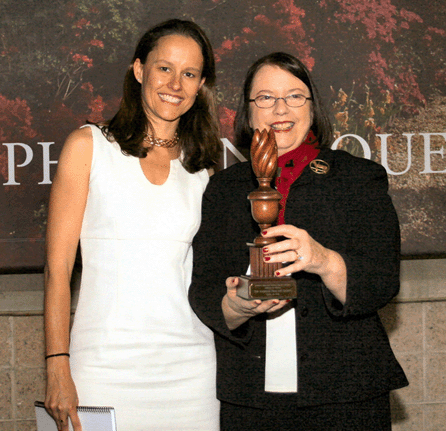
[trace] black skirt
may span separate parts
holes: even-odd
[[[353,431],[391,431],[391,420],[389,394],[387,393],[378,397],[358,402],[320,405],[309,407],[290,409],[261,409],[221,402],[221,431]]]

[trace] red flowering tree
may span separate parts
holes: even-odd
[[[0,94],[0,143],[6,143],[25,142],[35,137],[37,133],[32,127],[33,118],[29,107],[26,101],[20,99],[10,100]],[[0,147],[0,175],[3,179],[7,180],[7,168],[6,147]]]
[[[56,4],[47,0],[40,2],[28,2],[19,19],[16,11],[22,7],[20,3],[12,0],[4,0],[0,17],[0,69],[3,79],[0,90],[6,97],[14,98],[18,95],[28,102],[33,114],[36,129],[44,136],[49,127],[53,129],[53,139],[62,142],[68,131],[85,122],[86,119],[103,120],[103,112],[108,113],[106,105],[116,108],[117,89],[116,82],[121,81],[126,68],[115,66],[136,40],[145,8],[142,1],[124,0],[94,0],[60,1]],[[57,120],[62,122],[62,127],[53,127],[52,122]]]
[[[216,47],[217,66],[226,72],[219,79],[220,101],[227,108],[236,109],[238,96],[245,71],[252,62],[261,55],[277,50],[286,51],[297,56],[313,71],[322,94],[331,110],[336,129],[338,134],[355,133],[369,140],[372,149],[377,142],[374,136],[397,115],[417,113],[434,91],[445,91],[446,65],[444,20],[446,5],[435,4],[435,13],[428,14],[420,7],[410,10],[416,2],[392,0],[325,0],[318,2],[307,0],[271,0],[245,3],[244,11],[250,18],[249,24],[246,17],[240,28]],[[216,7],[224,8],[227,2],[216,0]]]
[[[102,111],[121,94],[119,86],[136,39],[150,25],[175,15],[194,20],[202,26],[210,37],[214,46],[218,68],[218,95],[221,106],[230,110],[235,110],[245,72],[255,59],[269,52],[283,50],[298,56],[315,74],[322,93],[331,107],[337,100],[328,89],[333,88],[335,94],[341,90],[350,95],[347,111],[333,111],[333,115],[344,113],[342,126],[350,131],[357,128],[355,123],[368,121],[372,117],[361,118],[359,107],[367,102],[381,105],[379,116],[373,118],[376,127],[383,126],[399,111],[414,113],[424,104],[434,85],[443,92],[446,86],[445,27],[445,4],[420,4],[414,1],[404,0],[278,0],[211,0],[186,2],[179,0],[171,0],[168,7],[153,7],[140,0],[79,0],[75,2],[60,1],[57,8],[47,0],[37,5],[31,4],[21,23],[34,31],[25,31],[17,25],[15,0],[5,0],[0,21],[2,25],[0,63],[4,84],[0,91],[7,96],[29,98],[30,108],[39,105],[38,124],[45,124],[45,105],[62,104],[80,120],[104,118]],[[344,109],[338,102],[335,109]],[[47,26],[48,21],[58,25]]]

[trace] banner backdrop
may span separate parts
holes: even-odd
[[[222,134],[226,147],[222,165],[233,163],[243,157],[232,145],[232,125],[242,82],[247,69],[257,58],[273,51],[285,51],[297,56],[310,68],[331,114],[336,134],[333,147],[375,160],[385,167],[389,175],[392,197],[400,218],[403,254],[407,256],[438,256],[446,254],[446,1],[421,2],[417,0],[173,0],[165,1],[151,0],[1,0],[0,10],[0,272],[41,271],[44,257],[43,246],[50,188],[63,142],[68,134],[87,120],[100,121],[113,115],[119,103],[123,78],[138,38],[151,25],[172,17],[194,20],[204,28],[214,46],[218,70],[218,99]]]

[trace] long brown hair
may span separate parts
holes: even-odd
[[[156,46],[160,38],[170,35],[180,35],[192,38],[200,46],[203,57],[203,69],[201,78],[205,78],[205,82],[199,91],[194,104],[188,111],[181,116],[177,132],[179,139],[179,145],[182,152],[182,163],[187,171],[193,173],[212,166],[217,162],[221,149],[217,113],[215,99],[215,82],[216,78],[214,57],[211,45],[203,30],[196,24],[190,21],[172,19],[157,25],[148,30],[141,38],[137,46],[132,60],[124,79],[123,97],[118,111],[112,119],[99,125],[108,139],[114,139],[120,146],[124,154],[142,158],[146,157],[147,153],[152,148],[142,146],[146,130],[151,129],[151,125],[145,114],[142,103],[141,84],[136,80],[133,70],[133,64],[138,58],[144,65],[148,55]]]

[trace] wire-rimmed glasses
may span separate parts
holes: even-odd
[[[314,100],[310,97],[307,97],[301,94],[292,94],[285,97],[276,97],[269,95],[260,95],[253,99],[249,99],[249,102],[254,102],[258,108],[264,109],[271,108],[276,104],[277,100],[283,99],[287,105],[294,108],[301,107],[305,104],[307,100]]]

